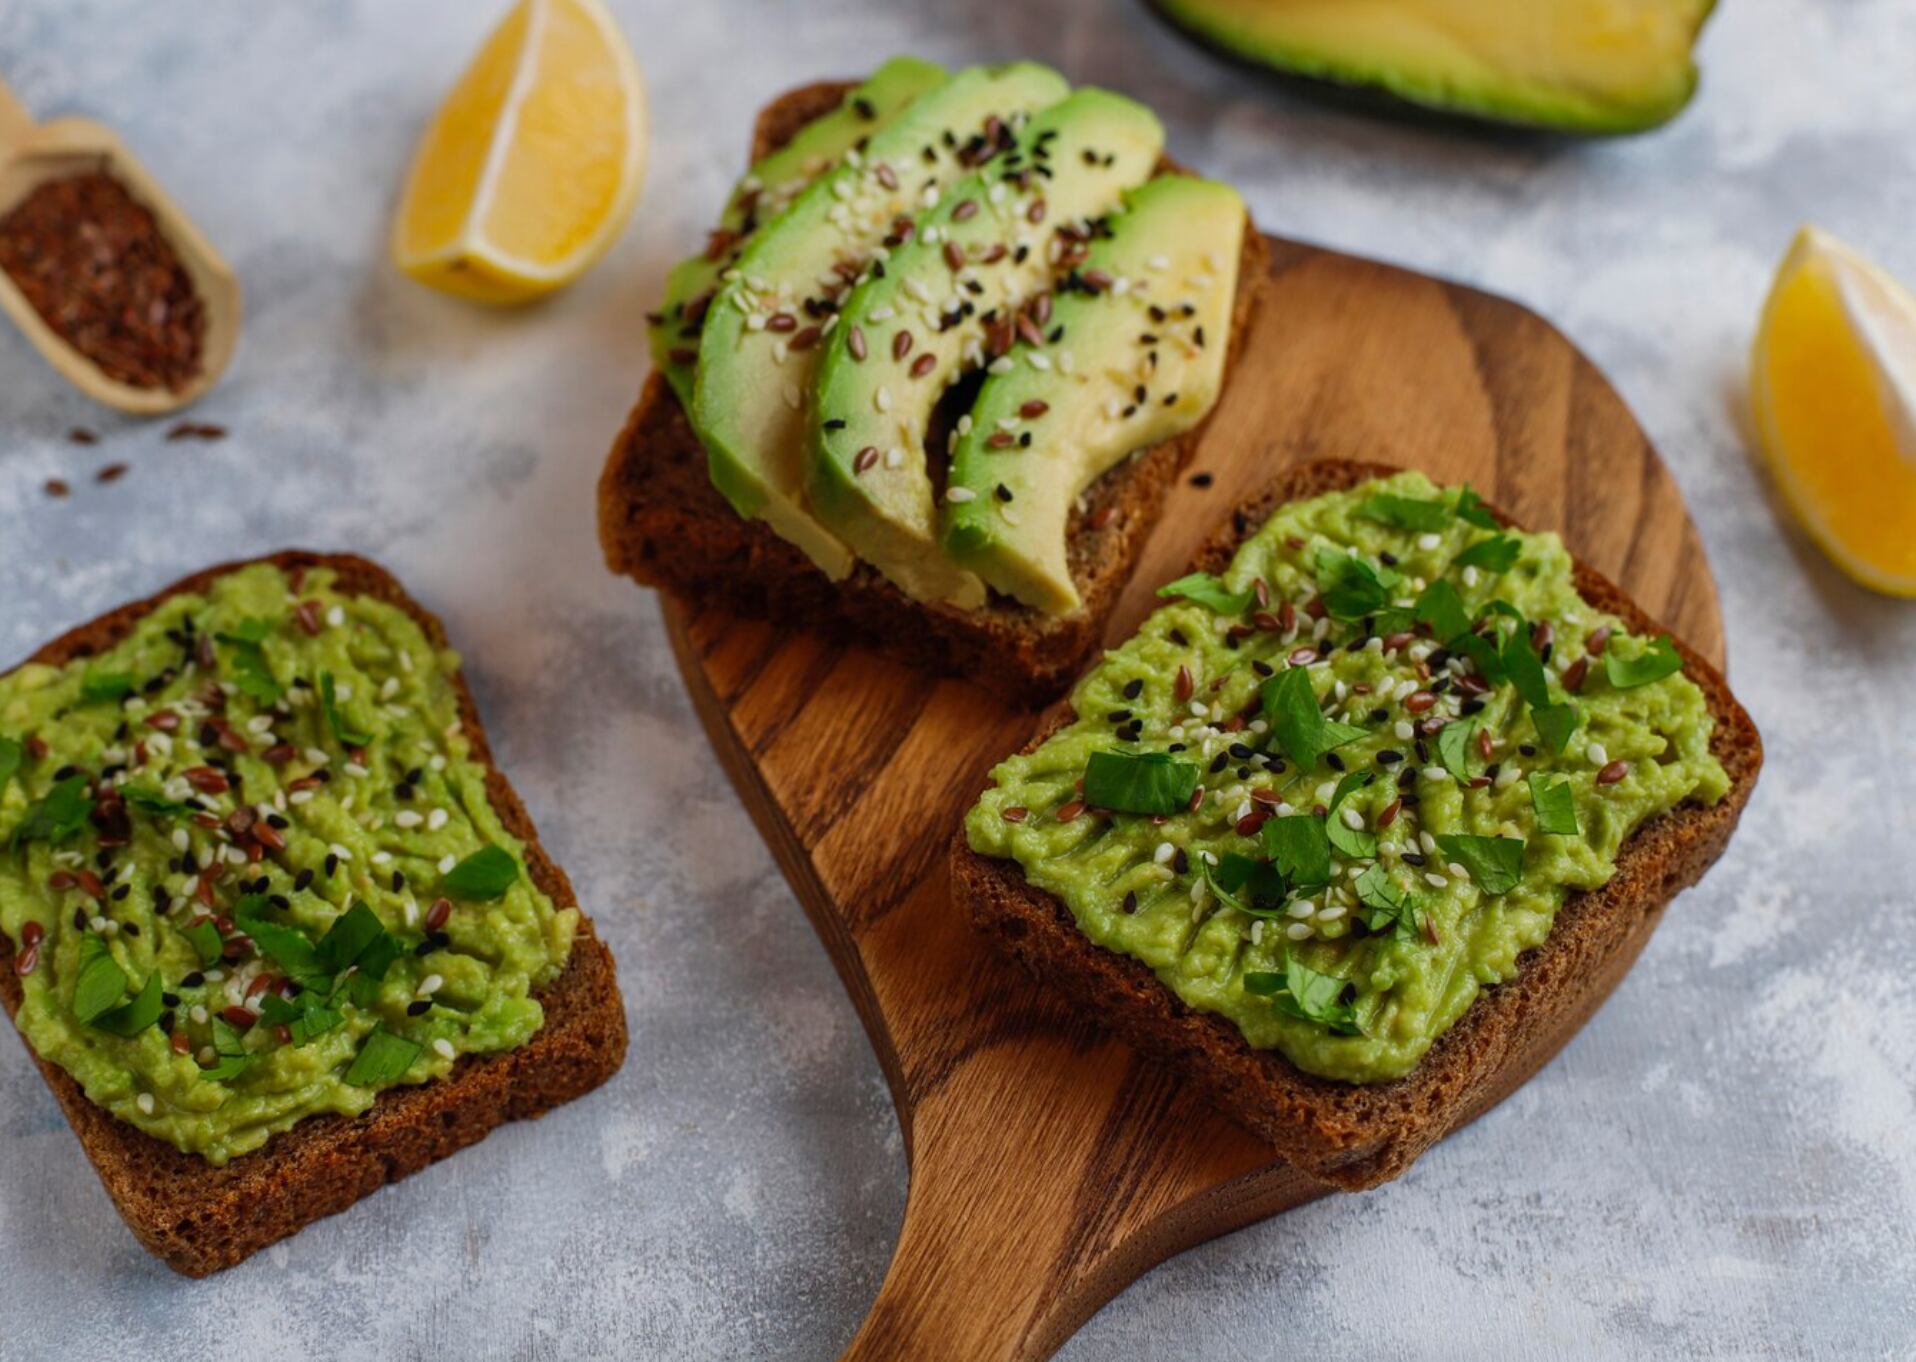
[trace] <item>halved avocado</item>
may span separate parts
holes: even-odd
[[[1108,91],[1086,88],[1035,115],[1009,139],[1003,154],[951,187],[936,207],[916,220],[911,238],[893,250],[881,277],[876,271],[848,297],[830,348],[820,363],[809,421],[811,506],[829,529],[912,598],[975,608],[986,599],[982,582],[953,563],[941,549],[932,466],[927,451],[934,409],[952,382],[1009,351],[1027,303],[1046,291],[1061,263],[1095,235],[1097,222],[1152,173],[1163,147],[1163,129],[1149,109]],[[1038,334],[1028,314],[1021,325]]]
[[[1698,82],[1692,47],[1716,0],[1151,0],[1164,17],[1212,46],[1286,74],[1384,93],[1409,104],[1487,121],[1583,135],[1637,132],[1666,122],[1687,104]]]
[[[853,566],[852,554],[814,518],[804,503],[804,413],[820,345],[827,344],[841,301],[913,212],[935,203],[947,184],[969,172],[991,129],[1064,98],[1069,86],[1055,71],[1032,63],[970,68],[912,100],[892,123],[869,140],[864,150],[816,180],[751,240],[707,311],[700,344],[690,418],[708,454],[712,481],[742,516],[760,518],[836,580]]]
[[[1076,497],[1125,455],[1186,431],[1209,412],[1219,394],[1229,342],[1246,210],[1237,192],[1220,183],[1172,174],[1126,194],[1123,211],[1111,215],[1082,265],[1061,287],[1043,346],[1021,344],[983,385],[957,442],[950,467],[943,541],[950,558],[1005,593],[1045,613],[1066,614],[1081,604],[1067,564],[1066,530]]]
[[[840,106],[805,125],[786,145],[755,162],[735,187],[706,250],[681,262],[668,276],[664,301],[649,322],[652,357],[688,410],[692,399],[699,338],[706,309],[719,285],[721,273],[733,264],[759,225],[772,219],[818,176],[833,166],[848,150],[887,126],[912,99],[948,79],[943,69],[915,57],[903,56],[886,61],[865,81],[848,91]]]

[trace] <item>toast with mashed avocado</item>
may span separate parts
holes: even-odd
[[[70,632],[0,678],[0,995],[121,1214],[146,1248],[188,1276],[212,1273],[517,1119],[536,1116],[601,1084],[622,1062],[627,1030],[612,961],[489,751],[475,706],[439,623],[379,567],[356,557],[293,553],[210,569]]]
[[[1339,1187],[1362,1188],[1400,1174],[1421,1151],[1551,1055],[1616,985],[1674,894],[1700,877],[1725,847],[1761,767],[1761,739],[1719,674],[1548,534],[1524,534],[1470,491],[1376,466],[1331,461],[1298,467],[1236,513],[1131,640],[1104,655],[1024,750],[1001,763],[953,844],[953,894],[990,938],[1138,1046],[1166,1057],[1302,1171]]]
[[[1069,88],[1056,73],[1027,62],[946,73],[900,58],[860,84],[820,84],[786,94],[760,114],[750,168],[707,255],[675,270],[662,309],[651,317],[655,370],[609,458],[599,488],[600,538],[611,569],[696,602],[866,642],[916,667],[967,676],[1020,699],[1051,699],[1083,666],[1226,382],[1268,267],[1265,247],[1234,190],[1186,174],[1162,156],[1163,130],[1148,109],[1109,91]]]

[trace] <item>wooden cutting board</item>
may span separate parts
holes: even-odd
[[[667,626],[690,692],[714,746],[839,969],[887,1074],[910,1158],[910,1190],[900,1242],[878,1298],[845,1357],[880,1362],[979,1362],[1046,1358],[1104,1301],[1168,1254],[1326,1192],[1205,1105],[1174,1076],[1075,1016],[983,944],[948,897],[945,844],[997,759],[1023,744],[1035,719],[960,681],[941,681],[786,628],[668,604]],[[1693,524],[1664,466],[1607,380],[1550,324],[1508,301],[1407,271],[1294,243],[1273,240],[1270,286],[1251,337],[1191,470],[1212,480],[1180,486],[1110,627],[1113,642],[1128,634],[1234,503],[1287,465],[1323,456],[1418,466],[1443,481],[1467,480],[1525,526],[1560,530],[1569,545],[1720,666],[1724,649],[1716,590]],[[1576,1029],[1580,1016],[1508,1074],[1485,1108],[1515,1089]]]

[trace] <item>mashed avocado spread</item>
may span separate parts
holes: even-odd
[[[534,992],[565,965],[579,910],[556,907],[523,873],[524,846],[501,825],[460,722],[453,653],[436,649],[413,617],[386,602],[340,593],[329,569],[292,573],[257,563],[220,577],[202,593],[170,597],[103,655],[57,668],[32,663],[0,679],[0,928],[13,944],[24,998],[16,1023],[38,1054],[72,1075],[91,1100],[147,1133],[220,1165],[317,1112],[361,1113],[386,1086],[424,1082],[447,1073],[460,1055],[516,1048],[543,1024]]]
[[[1630,636],[1575,592],[1571,559],[1557,537],[1504,531],[1469,489],[1441,490],[1420,474],[1407,473],[1283,507],[1240,548],[1221,579],[1195,573],[1159,592],[1171,600],[1075,687],[1075,719],[1033,751],[1004,761],[965,824],[974,851],[1018,862],[1029,882],[1061,898],[1091,941],[1144,962],[1189,1006],[1230,1019],[1253,1047],[1274,1048],[1311,1073],[1362,1084],[1403,1076],[1485,988],[1514,975],[1522,952],[1543,942],[1568,891],[1605,884],[1622,842],[1645,821],[1686,801],[1717,802],[1729,780],[1710,750],[1712,715],[1667,639]]]

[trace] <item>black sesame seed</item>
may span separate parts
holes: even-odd
[[[162,1002],[164,1007],[171,1008],[175,1008],[180,1005],[181,999],[179,995],[170,991],[164,991],[162,994]]]
[[[1402,854],[1402,860],[1409,865],[1420,867],[1426,864],[1426,859],[1422,854],[1408,851]]]
[[[1142,677],[1133,680],[1125,686],[1122,693],[1126,699],[1136,699],[1142,692],[1144,684]]]
[[[1229,753],[1220,752],[1213,761],[1209,768],[1210,774],[1217,774],[1222,772],[1228,764]]]
[[[199,971],[194,971],[183,977],[180,982],[180,987],[187,989],[199,988],[205,981],[204,974]]]
[[[407,1015],[414,1017],[424,1015],[432,1006],[430,999],[419,999],[410,1003],[407,1008]]]
[[[300,870],[295,878],[294,885],[295,892],[303,892],[310,886],[314,878],[314,871],[309,867]]]
[[[1391,749],[1386,749],[1378,753],[1376,757],[1377,764],[1385,766],[1397,764],[1403,760],[1403,752]]]
[[[1138,907],[1138,899],[1135,892],[1128,892],[1122,902],[1122,911],[1127,914],[1134,914]]]

